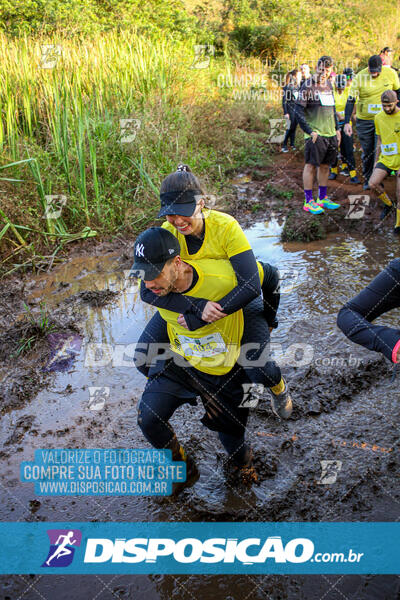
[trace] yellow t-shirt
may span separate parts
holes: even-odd
[[[234,217],[225,213],[205,208],[203,212],[205,227],[205,236],[201,247],[197,253],[189,254],[186,242],[185,236],[179,232],[174,226],[167,221],[162,224],[162,227],[170,231],[178,240],[180,244],[182,260],[186,261],[187,259],[196,261],[204,258],[221,259],[227,260],[240,253],[252,249],[245,234]],[[264,273],[261,265],[257,262],[261,284],[263,283]]]
[[[350,90],[350,85],[343,90],[341,94],[339,94],[335,87],[334,89],[335,109],[338,116],[339,121],[344,121],[345,115],[345,108],[349,94]]]
[[[371,120],[382,110],[381,101],[381,96],[384,91],[389,90],[396,90],[400,88],[400,83],[398,75],[392,68],[383,68],[379,76],[375,78],[371,77],[367,67],[356,75],[350,87],[350,95],[356,99],[356,117],[362,119]]]
[[[376,134],[380,136],[381,140],[381,150],[378,161],[396,172],[400,167],[400,111],[392,115],[387,115],[383,110],[375,116],[375,124]]]
[[[186,358],[192,366],[201,371],[213,375],[222,375],[228,373],[233,367],[239,356],[244,323],[243,311],[239,310],[234,313],[194,331],[189,331],[181,326],[177,322],[178,313],[164,309],[158,308],[160,315],[167,323],[167,328],[172,350]],[[203,259],[195,261],[185,259],[185,262],[195,268],[198,275],[198,281],[186,295],[204,298],[215,301],[230,292],[238,284],[233,268],[228,260]]]

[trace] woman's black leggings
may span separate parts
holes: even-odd
[[[388,265],[373,281],[354,298],[348,302],[339,312],[337,320],[337,325],[350,340],[367,348],[381,353],[391,361],[395,363],[395,356],[400,343],[400,329],[379,325],[372,325],[371,322],[376,318],[394,308],[400,307],[400,259],[394,259]]]

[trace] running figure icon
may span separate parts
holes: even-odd
[[[77,530],[63,530],[68,532],[66,533],[62,533],[60,532],[57,538],[53,537],[53,541],[51,545],[49,555],[43,566],[67,566],[72,560],[74,552],[74,548],[70,548],[67,546],[80,546],[80,534],[76,535]],[[50,563],[55,560],[56,564],[52,565]],[[50,554],[52,549],[54,549],[54,553]],[[54,533],[57,532],[53,530]]]

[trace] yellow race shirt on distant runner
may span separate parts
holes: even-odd
[[[357,118],[368,120],[372,120],[382,109],[381,102],[381,96],[384,91],[389,90],[396,90],[400,88],[400,82],[397,73],[391,68],[383,68],[379,76],[373,79],[366,67],[356,75],[350,87],[350,96],[356,99],[356,114]]]
[[[203,212],[205,227],[205,236],[201,248],[195,254],[189,254],[186,242],[185,236],[179,232],[174,226],[167,221],[161,226],[171,232],[179,240],[181,251],[180,256],[185,262],[187,259],[196,261],[206,258],[228,260],[239,253],[252,250],[246,236],[235,218],[225,213],[205,208]],[[263,282],[264,273],[261,265],[257,262],[261,285]],[[210,299],[206,296],[203,297]]]
[[[160,315],[167,323],[167,330],[172,350],[184,357],[194,367],[200,371],[213,375],[223,375],[229,372],[235,364],[239,356],[244,323],[243,311],[239,310],[234,313],[194,331],[189,331],[177,323],[178,313],[164,309],[158,308]],[[215,301],[230,292],[237,284],[236,276],[229,260],[204,259],[197,261],[184,260],[196,270],[199,279],[193,288],[186,294],[195,297],[205,298]]]
[[[375,116],[375,124],[376,134],[380,136],[381,140],[381,147],[378,161],[382,163],[390,169],[397,171],[400,167],[400,111],[392,115],[387,115],[383,110]]]
[[[350,85],[343,90],[341,94],[339,94],[335,87],[334,89],[335,109],[338,116],[339,123],[340,122],[344,121],[345,117],[345,108],[349,94],[350,90]]]

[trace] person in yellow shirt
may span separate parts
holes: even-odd
[[[383,220],[393,207],[393,203],[385,191],[383,187],[382,183],[386,177],[394,172],[396,173],[396,220],[394,232],[400,235],[400,126],[400,109],[397,104],[397,94],[391,90],[387,90],[381,96],[382,111],[375,116],[375,127],[377,135],[377,144],[374,169],[369,182],[371,188],[384,203],[384,207],[381,216]]]
[[[158,308],[165,308],[179,313],[179,322],[189,330],[199,329],[243,308],[245,323],[242,344],[253,343],[253,350],[249,352],[249,357],[258,368],[251,366],[245,367],[250,379],[257,387],[261,371],[268,378],[268,366],[260,364],[271,330],[277,326],[276,314],[279,304],[279,274],[277,269],[267,263],[257,263],[250,245],[238,222],[230,215],[204,207],[206,196],[200,182],[187,165],[180,164],[175,172],[170,174],[162,181],[160,191],[161,207],[159,217],[165,216],[167,220],[162,226],[174,235],[179,241],[181,259],[186,260],[196,260],[210,258],[216,260],[229,260],[236,276],[236,284],[229,292],[215,299],[201,298],[172,293],[162,298],[143,285],[140,289],[141,300]],[[282,387],[269,385],[273,395],[271,401],[273,411],[281,418],[286,418],[288,391],[285,383],[282,379]],[[160,327],[154,328],[151,320],[146,327],[139,341],[144,344],[163,340],[166,334]]]
[[[160,307],[151,320],[152,327],[148,334],[159,345],[164,341],[167,351],[160,360],[155,360],[148,370],[147,351],[151,355],[152,350],[147,343],[135,352],[135,365],[148,379],[138,410],[138,423],[146,438],[156,448],[171,448],[175,461],[185,456],[168,421],[177,408],[188,402],[194,404],[196,394],[201,397],[206,413],[202,420],[205,426],[219,433],[220,440],[242,476],[255,480],[256,476],[251,464],[251,451],[243,441],[249,406],[244,405],[244,384],[248,385],[249,379],[243,366],[248,358],[247,348],[241,349],[244,327],[243,311],[239,310],[192,332],[179,322],[179,312]],[[135,261],[131,273],[141,278],[141,284],[161,298],[167,298],[172,293],[193,298],[207,297],[213,301],[233,289],[238,281],[229,260],[204,259],[183,261],[180,255],[180,246],[176,237],[164,228],[152,227],[138,236],[134,248]],[[265,382],[267,368],[269,385],[282,389],[282,379],[279,367],[269,357],[259,372],[259,383]],[[192,458],[187,465],[192,476],[196,471]],[[289,415],[292,410],[290,398]]]
[[[350,85],[345,74],[340,74],[336,76],[333,91],[334,92],[335,106],[336,113],[341,135],[340,148],[340,153],[343,163],[343,168],[349,168],[350,182],[354,184],[358,184],[361,183],[357,176],[355,164],[353,145],[353,136],[347,136],[344,132],[345,109],[350,90]],[[338,174],[338,156],[331,167],[331,172],[329,176],[330,181],[336,179]]]
[[[345,110],[345,120],[344,131],[349,137],[352,133],[352,126],[350,122],[355,104],[356,102],[356,127],[362,150],[362,164],[364,180],[363,190],[369,189],[369,180],[373,171],[376,146],[375,117],[382,109],[381,102],[381,96],[384,91],[391,90],[396,92],[398,99],[400,98],[400,82],[396,71],[390,68],[382,68],[382,60],[380,56],[374,55],[368,59],[368,67],[360,71],[353,80]]]

